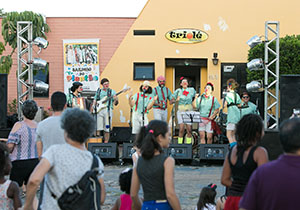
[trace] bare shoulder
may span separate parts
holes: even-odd
[[[11,131],[13,133],[19,130],[22,126],[21,122],[16,122],[13,127]]]
[[[264,147],[258,146],[256,150],[255,151],[256,154],[260,155],[264,155],[268,156],[268,152],[267,151]]]
[[[13,198],[15,194],[15,193],[19,194],[19,189],[18,185],[15,181],[11,181],[10,185],[9,186],[7,191],[7,195],[9,198]]]
[[[175,161],[174,158],[170,157],[167,157],[164,163],[165,167],[167,165],[175,165]]]

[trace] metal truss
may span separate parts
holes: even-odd
[[[20,121],[22,118],[22,113],[21,108],[24,101],[28,99],[33,99],[33,76],[32,53],[32,38],[33,40],[32,31],[32,22],[26,21],[18,21],[17,24],[17,59],[18,63],[17,76],[17,95],[18,117]]]
[[[265,102],[264,111],[264,125],[265,129],[279,129],[279,21],[266,21],[265,24],[265,58],[264,56],[265,67],[264,88],[265,86],[264,95]],[[276,122],[270,126],[268,122],[272,119]],[[275,49],[271,49],[271,44],[275,41]],[[273,59],[269,62],[269,55],[271,55]],[[275,114],[271,111],[275,108]],[[269,31],[270,33],[272,35],[269,35]],[[273,93],[275,89],[275,94]]]

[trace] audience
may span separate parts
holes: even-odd
[[[236,135],[237,145],[232,148],[229,152],[224,162],[221,180],[222,184],[229,188],[228,191],[228,196],[225,205],[225,210],[237,210],[240,199],[243,194],[244,190],[253,171],[259,166],[269,161],[268,160],[267,151],[262,147],[256,145],[258,141],[260,141],[264,134],[263,123],[261,117],[255,114],[248,114],[243,117],[237,124],[236,129]]]
[[[255,170],[250,179],[240,203],[240,209],[253,210],[257,209],[264,210],[291,210],[298,209],[298,202],[300,191],[300,178],[299,180],[300,169],[300,118],[293,118],[283,122],[280,127],[280,141],[284,151],[284,154],[280,156],[277,160],[272,161],[262,166]]]
[[[170,135],[168,129],[168,125],[165,121],[154,120],[149,123],[147,127],[142,127],[136,140],[141,143],[140,151],[142,156],[138,158],[137,165],[133,170],[131,188],[132,205],[133,209],[170,209],[179,210],[181,209],[180,204],[175,192],[174,185],[174,168],[175,162],[172,157],[166,157],[161,148],[168,148]],[[144,196],[144,202],[142,203],[138,195],[140,184],[142,185]]]

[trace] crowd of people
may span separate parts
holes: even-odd
[[[15,124],[10,133],[6,145],[0,142],[0,208],[9,210],[22,208],[26,210],[39,209],[52,210],[61,209],[59,202],[60,198],[92,169],[96,175],[97,184],[101,190],[94,190],[96,200],[91,199],[91,203],[100,207],[105,201],[106,196],[104,170],[104,166],[100,158],[87,150],[85,143],[95,132],[100,127],[104,128],[106,123],[98,123],[89,111],[76,106],[82,85],[74,82],[72,91],[76,95],[71,97],[61,92],[54,92],[51,97],[52,116],[37,124],[34,119],[38,109],[36,102],[32,100],[25,101],[22,106],[23,120]],[[233,113],[228,120],[227,130],[230,141],[231,147],[224,161],[221,184],[227,187],[226,194],[217,199],[216,184],[210,184],[200,190],[199,199],[194,208],[198,210],[275,209],[295,209],[295,203],[299,190],[300,182],[297,176],[300,169],[300,118],[294,118],[283,122],[280,127],[280,139],[284,152],[277,160],[269,162],[267,150],[257,145],[264,136],[263,122],[260,116],[251,112],[257,112],[256,108],[249,101],[250,93],[242,92],[241,98],[234,91],[236,84],[232,81],[228,81],[228,93],[225,98],[224,104],[228,106],[228,114]],[[195,109],[200,109],[201,122],[199,129],[202,143],[211,143],[211,131],[214,126],[212,120],[218,114],[220,105],[212,94],[214,88],[213,84],[208,83],[205,88],[205,93],[199,96],[193,88],[188,87],[187,79],[181,78],[181,87],[172,94],[169,89],[164,86],[165,82],[164,77],[158,77],[159,87],[153,88],[156,94],[152,95],[152,89],[148,81],[144,81],[136,95],[130,94],[129,101],[133,111],[133,133],[136,134],[134,144],[137,150],[133,157],[133,167],[122,171],[119,177],[120,191],[125,192],[118,197],[112,209],[117,210],[142,209],[172,209],[176,210],[183,209],[175,190],[174,173],[175,161],[173,157],[164,155],[163,149],[169,147],[170,135],[168,124],[165,119],[167,102],[172,103],[178,102],[178,116]],[[111,97],[110,109],[119,103],[114,90],[109,90],[109,79],[102,79],[101,83],[103,87],[97,94],[94,101],[94,106],[102,95]],[[180,122],[179,138],[183,138],[184,128],[187,132],[186,143],[190,143],[191,125]],[[148,122],[147,113],[152,107],[160,118]],[[21,202],[20,191],[25,192],[25,204]],[[236,114],[246,105],[240,120]],[[40,188],[39,201],[36,196],[38,188]],[[143,197],[139,193],[141,185],[143,190]],[[105,140],[109,141],[109,136],[105,136]],[[178,139],[179,143],[183,143],[183,139]],[[104,117],[107,113],[100,113]],[[97,167],[93,168],[96,162]]]

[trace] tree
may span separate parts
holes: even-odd
[[[4,44],[0,41],[0,56],[5,50],[5,46],[8,44],[12,49],[10,53],[5,56],[1,56],[0,61],[0,73],[9,73],[13,62],[12,57],[17,47],[17,21],[31,21],[33,25],[33,41],[37,37],[42,37],[46,39],[47,38],[45,34],[50,31],[49,27],[46,23],[44,17],[40,14],[35,13],[30,11],[26,11],[18,13],[19,12],[14,12],[4,13],[2,8],[0,12],[3,18],[2,21],[2,35],[4,40]]]
[[[292,35],[290,36],[288,35],[283,38],[280,38],[280,56],[279,63],[280,75],[283,74],[300,74],[300,35]],[[256,58],[260,58],[264,59],[264,43],[262,43],[249,50],[248,57],[248,61],[252,61],[251,60]],[[247,78],[248,82],[250,82],[254,80],[264,80],[264,71],[249,71],[247,68]],[[270,61],[275,58],[273,54],[269,54],[269,61]],[[275,42],[274,42],[269,46],[273,49],[275,49]],[[275,70],[275,66],[272,66],[271,70]]]

